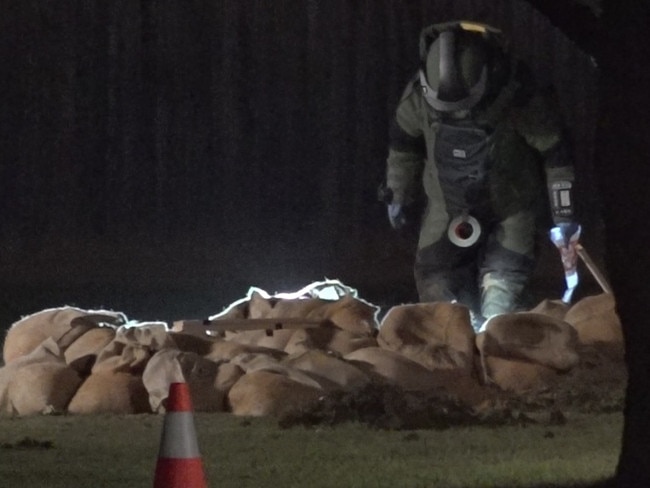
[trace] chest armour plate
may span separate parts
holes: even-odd
[[[480,213],[488,208],[490,198],[488,184],[491,165],[490,157],[493,136],[484,129],[470,122],[461,122],[457,123],[441,123],[438,127],[435,139],[434,158],[438,171],[439,179],[449,211],[453,216],[467,211]]]

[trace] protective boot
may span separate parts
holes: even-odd
[[[437,278],[428,277],[428,279],[416,279],[416,284],[420,302],[435,302],[439,301],[448,302],[452,302],[457,300],[457,298],[450,288],[445,280],[441,278]]]
[[[480,307],[480,295],[479,290],[472,272],[470,269],[460,268],[449,273],[444,272],[438,273],[433,273],[426,276],[416,273],[416,284],[420,301],[423,302],[433,302],[438,301],[459,303],[466,306],[471,310],[479,311]]]
[[[445,279],[441,274],[434,276],[428,276],[426,280],[416,274],[416,283],[420,301],[423,302],[434,302],[439,301],[457,303],[466,306],[469,310],[471,323],[473,327],[477,332],[485,320],[481,315],[480,310],[480,299],[478,287],[475,280],[471,280],[471,274],[462,272],[467,270],[462,269],[455,273],[456,278],[463,277],[463,286],[461,287],[457,284],[456,290],[452,291],[449,285],[449,280]]]
[[[481,285],[481,316],[486,320],[496,315],[515,312],[524,288],[524,283],[519,283],[515,280],[509,280],[495,277],[494,273],[487,273],[483,278]]]

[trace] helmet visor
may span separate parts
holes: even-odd
[[[468,33],[458,30],[448,30],[440,33],[437,39],[431,44],[426,57],[424,69],[420,71],[420,79],[423,92],[426,100],[434,109],[442,111],[452,111],[469,109],[478,103],[485,93],[487,81],[487,55],[481,34],[475,33]]]

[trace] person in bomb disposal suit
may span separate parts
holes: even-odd
[[[555,243],[561,249],[576,243],[581,227],[575,222],[573,201],[574,171],[560,116],[551,93],[538,90],[525,63],[510,57],[501,31],[488,25],[464,21],[430,25],[422,31],[420,38],[421,68],[407,86],[398,105],[390,131],[386,181],[380,191],[380,199],[387,204],[389,220],[393,228],[400,229],[408,224],[409,209],[423,192],[425,198],[414,268],[415,281],[420,301],[456,301],[470,308],[473,325],[478,331],[488,317],[517,310],[534,268],[537,226],[548,213],[549,201],[552,221],[565,242]]]

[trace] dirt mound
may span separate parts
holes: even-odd
[[[625,369],[620,361],[614,361],[601,351],[592,349],[578,367],[567,373],[565,378],[552,389],[521,395],[505,392],[495,387],[489,389],[488,399],[478,406],[473,407],[441,391],[405,391],[398,386],[374,382],[351,391],[338,391],[322,397],[316,402],[303,409],[289,413],[278,420],[279,425],[284,428],[298,427],[331,426],[348,422],[357,422],[374,428],[396,430],[429,429],[444,429],[456,426],[480,425],[495,426],[537,423],[548,425],[562,425],[572,413],[596,414],[622,411],[625,397],[626,379]]]
[[[621,348],[606,344],[579,346],[580,360],[578,365],[564,374],[552,388],[521,394],[506,392],[496,387],[485,387],[486,401],[473,407],[442,391],[405,391],[398,386],[381,383],[371,383],[351,391],[340,391],[322,398],[308,407],[280,418],[279,425],[285,428],[297,426],[331,426],[347,422],[358,422],[375,428],[397,430],[426,429],[443,429],[455,426],[482,425],[493,426],[539,423],[546,425],[562,425],[570,414],[577,413],[590,414],[620,412],[624,407],[627,373]]]

